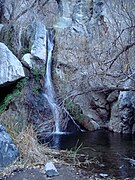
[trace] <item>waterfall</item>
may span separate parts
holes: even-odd
[[[46,69],[45,80],[45,93],[43,94],[44,96],[47,100],[50,106],[53,116],[55,123],[55,129],[54,133],[60,133],[60,107],[57,105],[54,96],[55,98],[55,93],[52,81],[51,73],[52,61],[52,56],[53,46],[54,46],[52,37],[51,36],[50,38],[48,34],[48,42],[47,41],[48,48]]]
[[[57,103],[55,99],[55,93],[52,81],[52,75],[51,77],[52,67],[52,58],[53,46],[54,46],[53,42],[53,38],[48,33],[47,44],[47,51],[48,49],[47,58],[46,68],[45,79],[45,83],[44,90],[45,88],[44,96],[48,102],[50,106],[53,116],[53,117],[55,124],[55,130],[53,131],[54,137],[54,139],[52,139],[56,142],[53,144],[57,144],[60,142],[58,142],[59,140],[55,134],[67,134],[75,132],[79,130],[80,132],[81,130],[79,126],[78,126],[70,115],[66,110],[66,118],[68,117],[66,126],[65,126],[67,129],[63,129],[62,125],[61,127],[62,119],[63,119],[62,114],[61,116],[62,111]],[[68,122],[69,123],[69,127],[72,126],[69,130],[68,126]],[[65,118],[64,119],[65,121]],[[67,131],[68,130],[68,133]]]

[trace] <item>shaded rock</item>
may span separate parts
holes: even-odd
[[[110,122],[109,120],[108,126],[109,130],[116,132],[119,132],[120,134],[121,130],[121,126],[122,124],[119,117],[119,105],[117,101],[113,103],[111,107]]]
[[[100,129],[100,125],[96,122],[94,120],[90,120],[90,118],[86,118],[88,119],[84,119],[84,120],[80,122],[80,126],[81,125],[85,128],[90,131],[92,131]]]
[[[46,175],[50,177],[56,176],[59,175],[59,174],[56,168],[52,162],[47,162],[49,163],[46,163],[45,167]]]
[[[0,24],[0,33],[4,25],[2,24]]]
[[[119,95],[118,101],[119,105],[119,117],[122,124],[121,126],[122,130],[122,133],[134,133],[135,116],[134,114],[135,110],[135,92],[133,91],[121,91]],[[133,88],[135,87],[135,83],[134,80],[130,79],[128,79],[127,81],[126,79],[124,86],[132,89]]]
[[[132,134],[135,134],[135,123],[132,128]]]
[[[125,133],[132,133],[133,125],[135,124],[134,111],[135,107],[134,109],[135,105],[135,92],[129,91],[131,92],[124,91],[122,92],[120,92],[119,99],[119,114],[122,125],[122,132]]]
[[[87,116],[89,118],[85,118],[83,119],[84,123],[82,121],[82,123],[86,129],[91,130],[96,130],[100,128],[100,127],[105,125],[105,124],[109,118],[109,108],[108,104],[106,100],[106,95],[103,93],[90,92],[84,95],[81,95],[77,97],[76,97],[75,101],[79,104],[83,112],[83,114]],[[87,128],[86,127],[87,125]]]
[[[46,37],[47,33],[45,25],[40,22],[38,24],[37,22],[36,28],[36,32],[34,42],[31,48],[31,54],[35,57],[39,59],[41,59],[45,64],[46,56]]]
[[[0,168],[6,167],[7,166],[13,162],[15,159],[16,161],[17,155],[18,157],[18,152],[17,148],[13,142],[9,135],[5,130],[5,129],[1,124],[0,126]]]
[[[3,84],[11,83],[25,76],[23,68],[21,63],[16,57],[8,48],[5,44],[1,43],[0,44],[0,56],[1,54],[0,63],[0,85],[5,85]]]
[[[118,91],[116,90],[112,92],[111,92],[107,98],[106,100],[110,103],[111,103],[117,100],[119,95]]]
[[[131,166],[135,166],[135,160],[130,158],[125,158],[123,159],[128,160],[131,165]]]

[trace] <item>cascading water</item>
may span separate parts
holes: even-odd
[[[51,74],[52,60],[53,43],[53,42],[52,38],[48,36],[48,50],[47,63],[46,67],[45,82],[45,93],[43,94],[44,96],[47,100],[50,106],[51,110],[53,114],[53,116],[55,123],[55,129],[54,133],[58,133],[59,135],[60,131],[60,107],[57,105],[54,97],[55,95],[54,87],[53,87]]]
[[[53,147],[59,149],[61,142],[61,137],[74,133],[81,130],[77,124],[75,122],[68,112],[66,112],[66,118],[62,115],[64,115],[64,113],[60,107],[57,103],[55,99],[55,93],[52,81],[51,73],[52,71],[52,58],[53,46],[54,46],[52,37],[48,35],[47,44],[48,49],[47,58],[46,70],[45,79],[45,83],[44,90],[45,88],[44,96],[48,102],[52,112],[54,121],[55,123],[55,128],[53,132],[50,134],[53,136],[48,136],[52,139],[48,141],[51,142],[51,147]],[[63,119],[67,121],[65,124],[62,121]],[[63,123],[64,127],[64,129],[62,125],[60,124]],[[41,139],[43,139],[42,136]],[[68,125],[69,122],[69,127]]]
[[[64,135],[73,133],[79,130],[80,132],[81,130],[77,124],[75,122],[72,117],[71,118],[68,112],[66,112],[66,116],[68,116],[68,119],[64,117],[64,121],[65,120],[68,122],[64,124],[63,121],[62,123],[63,117],[63,113],[60,107],[57,103],[55,99],[55,93],[52,81],[51,73],[52,71],[52,55],[54,43],[53,45],[53,39],[52,37],[48,35],[47,44],[48,49],[47,58],[46,70],[45,79],[45,84],[44,88],[45,88],[44,96],[47,100],[50,106],[53,116],[53,117],[55,124],[55,128],[53,132],[52,131],[53,137],[53,145],[58,147],[58,146],[60,142],[60,135]],[[68,123],[71,125],[70,130],[68,127]],[[65,127],[64,127],[60,124],[63,123],[64,126],[65,124]]]

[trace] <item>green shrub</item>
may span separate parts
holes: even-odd
[[[65,104],[67,109],[74,119],[79,122],[85,119],[85,116],[82,111],[79,105],[76,104],[72,101],[66,101],[66,103]]]
[[[22,48],[20,53],[22,57],[24,54],[30,53],[30,52],[29,48],[25,47],[26,48]]]
[[[0,115],[4,110],[5,112],[5,110],[8,105],[14,98],[20,94],[20,92],[21,91],[17,90],[12,93],[7,95],[4,99],[0,104]]]
[[[41,67],[40,70],[38,68],[34,67],[32,70],[34,76],[35,82],[36,83],[33,87],[33,92],[35,95],[39,95],[38,94],[41,89],[43,77],[44,77],[45,69],[44,67]]]
[[[7,94],[2,102],[0,102],[0,113],[1,115],[3,111],[5,111],[10,102],[21,93],[22,88],[25,86],[27,81],[26,78],[21,80],[20,80],[10,94]]]

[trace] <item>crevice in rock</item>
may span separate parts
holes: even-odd
[[[63,8],[62,1],[60,0],[56,0],[56,1],[58,5],[58,7],[61,17],[63,13]]]
[[[2,101],[2,99],[3,101],[5,97],[12,92],[16,85],[16,82],[13,83],[6,86],[0,87],[0,104]]]

